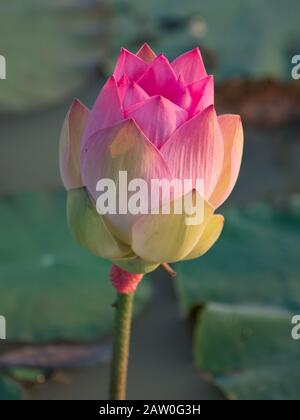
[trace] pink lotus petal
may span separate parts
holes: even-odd
[[[123,103],[123,100],[127,89],[130,83],[130,82],[127,76],[123,75],[117,83],[119,96],[121,103]]]
[[[216,208],[220,206],[228,197],[232,191],[236,182],[239,172],[241,163],[243,148],[243,130],[240,116],[236,115],[223,115],[219,117],[219,122],[223,137],[224,145],[224,160],[221,174],[210,199],[212,205]]]
[[[182,75],[184,79],[186,84],[190,84],[198,79],[205,77],[207,74],[205,69],[200,51],[198,48],[196,48],[183,54],[176,58],[171,64],[177,76]]]
[[[124,75],[128,77],[131,80],[135,81],[142,76],[143,73],[148,69],[148,65],[142,60],[138,57],[127,50],[123,48],[118,58],[113,74],[117,81]]]
[[[123,110],[126,112],[131,107],[136,104],[140,102],[144,101],[149,98],[148,94],[136,83],[134,82],[130,82],[127,87],[124,97],[123,102]]]
[[[61,177],[64,185],[67,190],[81,187],[82,183],[80,169],[80,151],[83,134],[89,115],[89,111],[79,100],[75,99],[72,104],[66,116],[61,132],[59,147],[59,164]]]
[[[182,86],[182,90],[184,91],[183,95],[179,104],[183,109],[189,110],[191,106],[192,99],[190,91],[187,86],[186,86],[182,75],[180,74],[178,78],[178,83]]]
[[[87,146],[81,159],[82,177],[84,184],[95,201],[96,201],[100,193],[96,191],[96,186],[99,180],[106,178],[114,180],[117,187],[117,197],[119,196],[119,187],[123,194],[126,189],[119,185],[119,171],[127,171],[128,184],[132,179],[143,179],[150,185],[151,180],[164,178],[171,179],[171,175],[168,167],[162,155],[155,147],[144,135],[137,126],[133,120],[127,120],[119,124],[110,128],[99,131],[95,134]],[[133,224],[141,215],[134,215],[127,211],[126,214],[120,214],[117,210],[117,214],[108,214],[103,217],[108,221],[110,229],[115,236],[125,243],[130,244],[131,238],[131,228]],[[151,200],[149,200],[149,212],[150,210]],[[128,198],[134,193],[128,193]]]
[[[189,85],[188,84],[188,89],[190,93],[191,97],[191,103],[189,111],[190,111],[190,115],[194,115],[197,113],[202,111],[209,106],[214,105],[214,79],[211,75],[196,81]]]
[[[165,158],[174,177],[182,179],[193,179],[194,187],[196,187],[196,179],[203,179],[204,183],[204,194],[206,199],[210,196],[215,186],[221,172],[223,160],[223,140],[217,117],[213,105],[188,121],[177,130],[161,148],[161,152]]]
[[[118,92],[118,88],[115,80],[113,76],[107,80],[96,100],[90,113],[86,127],[83,138],[81,150],[84,148],[90,136],[99,130],[116,124],[124,119],[123,113],[119,96]]]
[[[156,55],[149,45],[146,43],[144,43],[141,48],[140,48],[136,54],[138,57],[148,64],[152,62],[156,57]]]
[[[159,149],[173,132],[186,121],[188,115],[187,112],[167,99],[161,96],[153,96],[141,103],[136,105],[126,113],[126,117],[130,117],[134,119],[148,139]]]
[[[172,68],[168,60],[162,55],[158,55],[143,75],[137,82],[150,96],[159,95],[163,96],[176,104],[180,104],[185,90],[179,82],[177,77]]]

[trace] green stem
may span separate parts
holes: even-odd
[[[127,373],[129,352],[130,338],[131,325],[133,301],[134,293],[128,294],[122,294],[118,293],[117,304],[116,302],[115,324],[114,335],[113,354],[111,372],[110,397],[111,400],[126,400],[126,393]]]

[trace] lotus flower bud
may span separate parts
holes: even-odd
[[[90,111],[77,100],[73,102],[64,122],[60,144],[60,166],[61,176],[68,193],[68,223],[75,240],[94,254],[112,261],[114,265],[127,272],[141,274],[153,271],[159,264],[196,258],[204,254],[217,240],[222,230],[224,222],[223,216],[215,214],[215,210],[228,198],[236,182],[241,164],[243,144],[243,130],[239,115],[217,115],[214,106],[214,81],[212,75],[207,75],[199,49],[195,49],[180,56],[171,62],[162,54],[157,56],[146,43],[135,55],[122,48],[113,73],[104,85]],[[185,214],[172,213],[168,214],[158,211],[144,213],[120,211],[118,200],[125,190],[118,178],[120,173],[126,173],[128,183],[139,179],[149,186],[153,180],[191,180],[189,195],[192,201],[200,197],[203,203],[203,212],[201,223],[187,224]],[[104,179],[114,182],[117,200],[114,204],[117,210],[105,214],[98,211],[99,185]],[[148,210],[152,206],[146,203],[148,195],[138,204]],[[180,197],[173,195],[170,199],[175,207]],[[203,180],[203,191],[197,187],[197,179]],[[127,199],[133,201],[134,193],[127,190]],[[163,204],[160,200],[157,205],[160,211]]]

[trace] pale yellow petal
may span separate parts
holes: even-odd
[[[151,272],[155,270],[159,265],[158,263],[155,263],[144,260],[141,258],[133,254],[132,256],[126,257],[120,259],[116,259],[112,260],[112,262],[125,270],[130,273],[136,273],[143,274]]]
[[[134,252],[142,258],[149,261],[153,261],[158,263],[179,261],[185,257],[194,247],[198,241],[205,227],[212,215],[214,210],[210,204],[202,199],[195,190],[188,194],[193,194],[193,203],[196,199],[202,200],[204,213],[201,222],[197,224],[187,224],[187,216],[184,212],[176,215],[174,211],[170,214],[150,214],[142,216],[133,226],[132,243],[132,248]],[[175,205],[181,197],[173,202]]]
[[[98,256],[109,259],[121,258],[130,254],[130,248],[119,241],[112,235],[105,223],[102,216],[97,211],[94,203],[89,196],[85,188],[80,188],[68,191],[67,206],[67,219],[70,230],[74,238],[80,245],[88,250],[92,253]]]
[[[221,215],[213,215],[206,226],[198,242],[193,249],[183,260],[188,260],[197,258],[205,254],[214,244],[218,239],[222,231],[224,224],[224,217]]]
[[[209,199],[209,202],[217,209],[228,197],[232,191],[237,180],[241,164],[243,149],[243,130],[240,117],[237,115],[223,115],[218,117],[221,130],[223,136],[224,148],[224,158],[222,170],[217,182],[215,189]]]

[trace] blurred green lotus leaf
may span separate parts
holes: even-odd
[[[182,0],[152,0],[148,2],[137,0],[111,0],[110,4],[116,10],[115,17],[116,21],[115,28],[116,34],[113,41],[116,45],[122,39],[125,46],[136,46],[145,41],[149,42],[155,50],[164,52],[169,58],[174,58],[186,50],[199,46],[204,53],[206,65],[211,64],[218,81],[222,79],[230,79],[236,77],[254,78],[273,77],[290,81],[292,65],[291,60],[292,56],[299,53],[300,43],[300,28],[298,20],[298,13],[290,13],[299,10],[299,0],[290,0],[288,6],[282,0],[265,0],[263,8],[260,0],[228,0],[224,3],[217,0],[206,1],[202,0],[191,0],[185,3],[183,8]]]
[[[229,209],[225,212],[225,228],[219,243],[200,262],[196,260],[178,265],[176,284],[182,310],[195,316],[194,340],[193,344],[195,361],[198,368],[207,373],[222,389],[228,397],[242,399],[299,399],[300,371],[295,368],[299,365],[300,351],[300,343],[292,338],[292,316],[300,313],[300,269],[299,260],[300,238],[300,210],[295,196],[283,209],[274,208],[268,203],[252,205],[243,209]]]
[[[6,317],[7,336],[8,340],[21,342],[86,341],[95,339],[111,329],[113,322],[113,311],[112,307],[115,297],[115,291],[109,280],[110,263],[92,255],[75,244],[68,230],[66,219],[66,198],[63,192],[45,193],[22,193],[3,197],[0,201],[0,231],[3,238],[0,242],[0,314]],[[149,284],[145,278],[137,292],[136,311],[140,311],[143,304],[150,296]]]
[[[21,389],[19,385],[14,381],[3,375],[4,376],[0,376],[0,400],[20,400],[21,398]]]
[[[0,23],[1,33],[0,54],[6,58],[6,80],[0,82],[0,112],[26,111],[51,105],[71,95],[86,83],[96,65],[100,65],[103,61],[106,50],[108,31],[108,12],[104,3],[96,0],[87,1],[83,0],[67,0],[63,1],[53,0],[11,0],[7,2],[1,2],[0,11]]]

